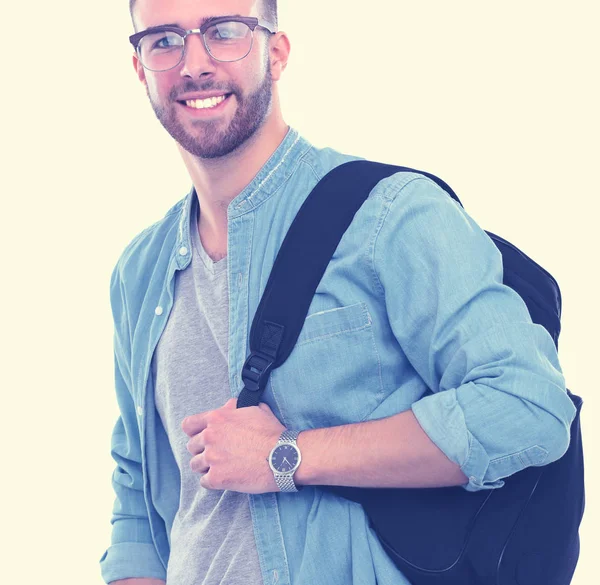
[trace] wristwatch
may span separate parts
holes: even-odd
[[[301,462],[301,453],[296,441],[300,431],[294,431],[286,429],[282,433],[277,443],[271,452],[268,459],[269,465],[274,474],[275,481],[281,492],[297,492],[300,488],[295,485],[293,477]]]

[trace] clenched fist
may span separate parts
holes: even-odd
[[[285,428],[275,416],[267,404],[261,403],[257,406],[236,409],[237,399],[231,398],[222,408],[193,415],[185,418],[182,423],[182,429],[190,438],[187,447],[192,456],[190,466],[193,471],[202,474],[200,484],[207,489],[228,490],[252,494],[275,492],[279,491],[268,463],[268,456]]]

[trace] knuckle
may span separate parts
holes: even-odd
[[[211,473],[211,484],[214,490],[215,489],[224,489],[224,479],[221,473],[217,472],[215,473]]]
[[[205,465],[204,458],[202,455],[198,455],[194,457],[193,457],[190,462],[190,468],[195,472],[202,472]]]
[[[193,453],[194,451],[194,440],[192,439],[190,439],[187,443],[186,447],[188,452]]]
[[[217,425],[223,422],[223,413],[220,411],[216,410],[211,413],[210,419],[208,419],[208,425]]]
[[[204,450],[203,454],[206,465],[215,465],[219,463],[222,459],[220,452],[214,448],[208,448]]]

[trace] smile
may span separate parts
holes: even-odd
[[[187,100],[184,102],[180,102],[191,108],[196,109],[207,109],[214,108],[224,101],[228,96],[230,94],[225,94],[221,96],[217,96],[205,99]]]

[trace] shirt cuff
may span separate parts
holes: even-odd
[[[425,397],[412,404],[411,409],[420,425],[432,441],[449,459],[458,465],[469,481],[461,486],[468,491],[475,491],[498,488],[505,484],[502,480],[484,481],[490,462],[488,455],[479,441],[471,434],[467,428],[463,411],[456,398],[456,389],[448,389]]]
[[[166,580],[166,571],[158,556],[154,544],[142,543],[132,543],[126,542],[112,545],[106,551],[100,560],[102,578],[107,584],[121,579],[134,578],[149,578]]]

